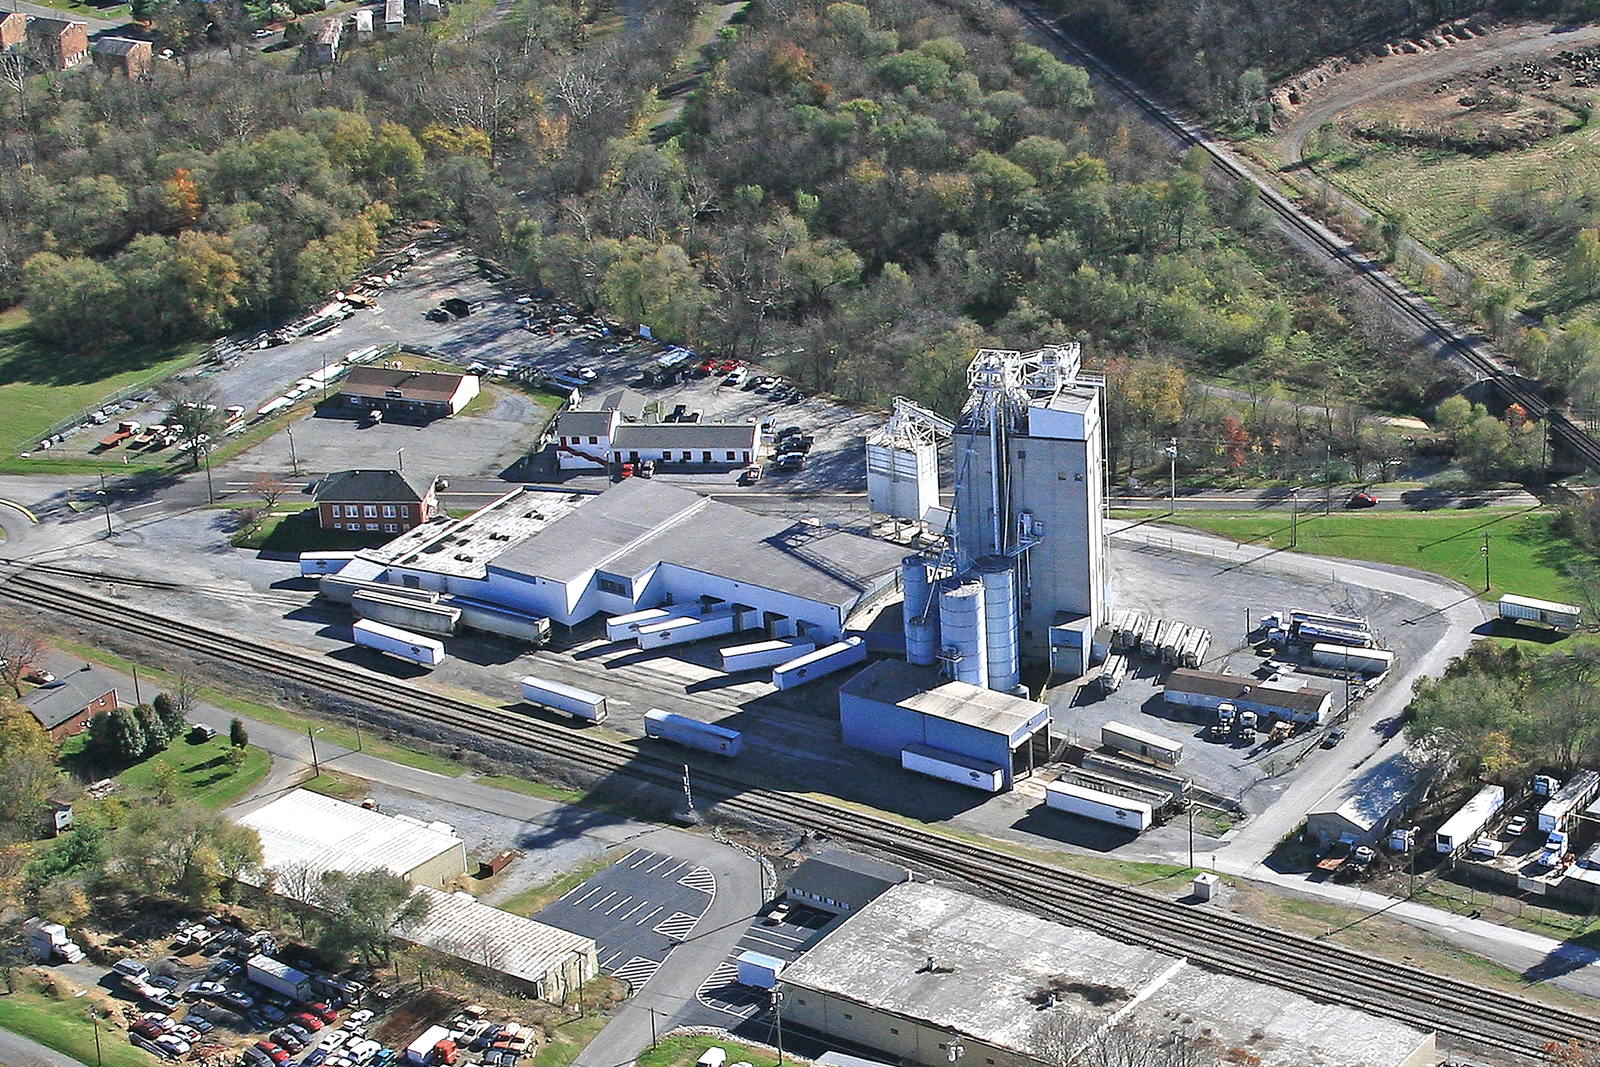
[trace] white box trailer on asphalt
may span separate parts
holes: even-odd
[[[435,667],[442,663],[445,657],[444,644],[436,639],[370,620],[363,619],[355,622],[353,629],[354,644],[374,649],[423,666]]]
[[[711,637],[727,635],[744,629],[747,619],[759,617],[757,612],[732,609],[725,609],[701,615],[677,615],[641,625],[637,633],[637,643],[641,649],[653,649],[690,643]]]
[[[548,617],[527,614],[455,595],[449,602],[460,611],[459,627],[523,641],[537,647],[542,647],[549,642],[551,635],[551,623]]]
[[[678,613],[662,608],[651,608],[610,617],[606,622],[606,633],[608,641],[616,642],[630,640],[637,637],[640,626],[672,617]]]
[[[774,667],[815,650],[815,642],[801,639],[779,639],[726,647],[720,650],[722,670],[727,673]]]
[[[1057,781],[1046,784],[1046,807],[1101,822],[1142,832],[1153,824],[1153,812],[1149,804],[1072,784]]]
[[[1499,618],[1518,621],[1533,622],[1563,630],[1576,630],[1581,622],[1581,607],[1508,594],[1499,600]]]
[[[532,676],[521,678],[521,693],[524,701],[560,711],[582,720],[595,723],[604,722],[608,714],[606,697],[580,688]]]
[[[453,636],[461,614],[460,609],[444,604],[431,604],[393,595],[387,592],[374,590],[357,590],[352,595],[351,602],[352,610],[358,618],[377,622],[436,637]]]
[[[1102,728],[1102,744],[1106,747],[1162,765],[1174,766],[1182,761],[1184,744],[1117,721],[1107,721]]]
[[[1447,855],[1453,854],[1471,843],[1483,830],[1493,816],[1505,805],[1505,789],[1498,785],[1486,785],[1440,827],[1436,834],[1435,846],[1437,852]]]
[[[752,950],[746,950],[737,957],[737,984],[753,988],[770,990],[774,988],[785,966],[785,960]]]
[[[992,793],[998,793],[1004,788],[1005,776],[1004,768],[991,762],[921,744],[910,744],[901,751],[901,764],[904,769]]]
[[[355,552],[302,552],[299,558],[301,577],[321,576],[338,572],[355,557]]]
[[[1394,652],[1382,649],[1364,648],[1324,643],[1319,643],[1312,646],[1311,659],[1314,665],[1340,670],[1348,670],[1370,675],[1380,675],[1391,669],[1394,661]]]
[[[660,709],[650,709],[645,716],[646,737],[672,741],[690,748],[732,757],[738,755],[742,746],[742,736],[740,732]]]
[[[861,637],[850,637],[843,641],[829,645],[788,661],[773,669],[772,682],[778,689],[791,689],[864,661],[867,655],[866,645]]]

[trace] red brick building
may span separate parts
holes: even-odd
[[[0,16],[0,52],[8,52],[23,45],[27,37],[27,16],[19,12],[8,12]]]
[[[438,512],[435,481],[414,480],[398,470],[350,470],[328,474],[317,486],[315,496],[320,528],[396,536],[428,521]]]
[[[27,23],[27,37],[30,50],[47,67],[64,70],[76,66],[90,57],[87,24],[68,20],[33,16]]]
[[[58,742],[82,732],[96,713],[118,709],[120,705],[115,685],[106,674],[96,668],[86,667],[66,675],[47,686],[43,686],[24,696],[22,702],[46,730],[54,741]]]
[[[122,73],[132,80],[149,75],[153,62],[152,46],[149,41],[117,37],[101,37],[92,47],[92,59],[96,68],[111,73]]]

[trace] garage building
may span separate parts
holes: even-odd
[[[458,414],[479,393],[479,379],[474,375],[366,366],[351,368],[335,399],[349,414],[360,415],[373,410],[382,412],[385,418],[406,421],[429,421]]]
[[[1316,725],[1325,725],[1333,711],[1333,694],[1329,691],[1311,687],[1302,680],[1267,682],[1252,678],[1181,668],[1170,671],[1165,685],[1164,698],[1168,704],[1214,710],[1223,702],[1233,703],[1237,709],[1254,711],[1263,716]]]
[[[782,973],[783,1021],[850,1044],[882,1051],[890,1061],[945,1067],[957,1057],[950,1044],[960,1041],[964,1063],[976,1067],[1046,1067],[1057,1062],[1061,1044],[1086,1052],[1119,1020],[1161,1038],[1177,1034],[1220,1052],[1220,1060],[1272,1067],[1337,1064],[1343,1067],[1429,1067],[1436,1062],[1435,1037],[1394,1022],[1195,967],[1185,961],[930,884],[906,883],[891,888],[825,936]]]
[[[1373,764],[1361,773],[1346,780],[1324,797],[1307,815],[1307,834],[1326,846],[1341,839],[1357,843],[1374,843],[1419,801],[1429,781],[1428,773],[1414,761],[1407,750],[1401,750]]]
[[[427,946],[506,975],[526,985],[535,998],[559,1002],[600,973],[595,940],[483,904],[466,892],[445,893],[428,887],[418,887],[430,902],[429,913],[421,925],[406,932],[406,940]]]
[[[256,831],[262,844],[263,869],[283,875],[275,889],[300,900],[298,889],[329,870],[351,874],[384,868],[416,885],[440,887],[466,871],[465,843],[444,823],[427,824],[404,816],[392,816],[303,790],[295,790],[239,819],[239,824]]]
[[[614,463],[639,463],[647,459],[668,467],[730,468],[748,466],[759,459],[760,431],[757,422],[696,423],[628,420],[621,409],[567,411],[560,416],[556,427],[558,464],[561,469],[600,469]]]
[[[840,719],[844,743],[899,760],[907,746],[923,746],[969,760],[978,760],[1000,769],[1003,789],[1010,789],[1017,774],[1025,775],[1048,760],[1050,711],[1048,705],[958,681],[941,683],[938,670],[885,659],[862,670],[840,688]]]
[[[687,615],[741,607],[769,637],[805,635],[821,642],[839,640],[852,614],[896,591],[903,548],[855,532],[753,513],[660,481],[629,479],[599,495],[527,487],[508,494],[463,520],[425,525],[377,549],[364,550],[341,571],[338,578],[375,581],[461,596],[572,627],[598,614],[617,615],[668,604]]]

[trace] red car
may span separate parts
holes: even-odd
[[[1379,502],[1377,497],[1364,491],[1357,491],[1351,495],[1346,504],[1346,508],[1357,509],[1375,507]]]
[[[324,1002],[313,1002],[305,1005],[305,1010],[321,1019],[324,1023],[331,1024],[338,1020],[338,1014]]]
[[[148,1039],[154,1039],[162,1034],[162,1029],[151,1021],[142,1019],[129,1026],[132,1033]]]
[[[286,1064],[290,1057],[288,1052],[276,1044],[268,1040],[263,1039],[257,1041],[254,1046],[271,1059],[275,1064],[280,1065]]]
[[[302,1012],[291,1016],[289,1021],[296,1022],[313,1032],[317,1032],[324,1028],[324,1022],[315,1015],[309,1012]]]

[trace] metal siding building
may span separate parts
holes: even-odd
[[[785,970],[781,978],[784,1021],[924,1067],[949,1067],[951,1042],[958,1039],[973,1067],[1044,1067],[1052,1062],[1046,1032],[1056,1018],[1087,1024],[1088,1042],[1123,1015],[1157,1037],[1177,1033],[1210,1048],[1248,1052],[1257,1067],[1303,1067],[1310,1063],[1357,1067],[1430,1067],[1436,1060],[1434,1036],[1394,1022],[1191,966],[1186,961],[933,885],[910,883],[895,886],[830,932]],[[1040,990],[1099,990],[1103,997],[1064,991],[1041,1004]]]
[[[595,940],[480,903],[466,892],[445,893],[428,887],[418,887],[431,904],[424,923],[406,933],[404,938],[509,976],[530,986],[536,998],[563,1001],[571,991],[600,973]]]
[[[1342,839],[1368,843],[1377,840],[1408,810],[1419,800],[1429,781],[1429,775],[1411,759],[1408,751],[1401,750],[1371,765],[1360,774],[1346,780],[1323,798],[1307,815],[1307,833],[1326,845]]]
[[[313,875],[336,870],[352,874],[378,869],[388,870],[415,884],[437,887],[466,872],[465,843],[443,824],[425,824],[410,818],[391,816],[303,790],[295,790],[237,820],[240,825],[255,830],[261,839],[264,869],[282,874],[303,871]],[[277,891],[290,895],[288,883],[280,883]]]
[[[1005,788],[1011,788],[1019,753],[1026,752],[1028,770],[1037,762],[1033,749],[1039,738],[1048,736],[1049,706],[961,682],[942,683],[935,669],[913,666],[897,660],[884,660],[867,667],[839,688],[841,730],[845,743],[898,760],[905,746],[919,744],[992,763],[1005,769]]]
[[[1298,722],[1308,722],[1321,725],[1327,722],[1333,708],[1333,692],[1307,686],[1288,688],[1245,676],[1226,675],[1180,667],[1168,673],[1163,698],[1170,704],[1215,710],[1222,702],[1232,703],[1239,709]]]

